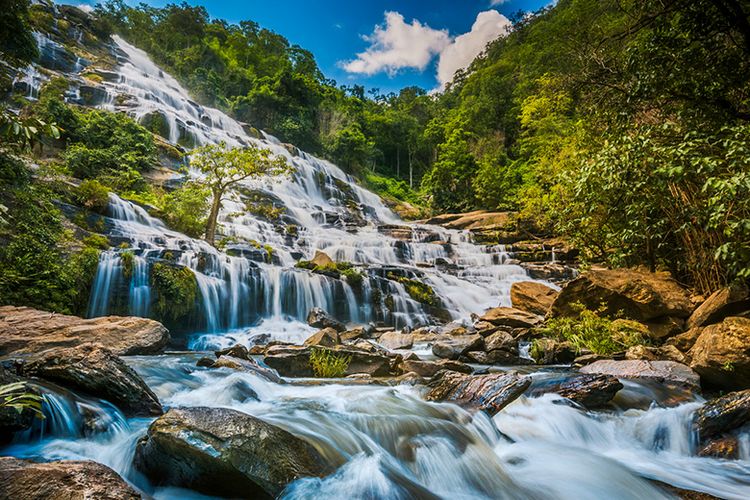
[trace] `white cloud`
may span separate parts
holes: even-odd
[[[508,2],[510,0],[491,0],[490,3],[491,6],[498,6]]]
[[[451,44],[447,46],[441,51],[438,65],[437,78],[442,89],[451,81],[456,71],[466,68],[484,50],[488,43],[509,32],[513,28],[510,20],[495,10],[488,10],[478,14],[470,32],[456,37]]]
[[[385,25],[376,26],[372,34],[363,38],[371,44],[366,50],[358,54],[354,60],[342,63],[342,67],[348,72],[369,75],[384,71],[392,75],[401,69],[410,68],[424,70],[436,54],[438,54],[452,42],[446,30],[435,30],[415,19],[410,23],[405,22],[403,15],[396,12],[385,12]]]

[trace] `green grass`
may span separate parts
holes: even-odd
[[[313,348],[310,353],[310,363],[314,376],[322,378],[337,378],[341,377],[345,374],[351,360],[351,356],[340,354],[336,354],[329,350]]]

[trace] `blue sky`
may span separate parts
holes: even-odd
[[[250,19],[285,36],[291,43],[300,45],[313,53],[325,75],[341,84],[359,84],[385,92],[394,91],[409,85],[418,85],[429,90],[437,88],[459,67],[464,66],[486,44],[486,40],[495,38],[506,29],[507,17],[520,10],[533,11],[549,4],[550,0],[330,0],[323,1],[287,0],[281,2],[262,0],[198,1],[190,0],[189,4],[205,6],[211,16],[234,22]],[[148,0],[148,5],[161,6],[171,2],[159,0]],[[140,2],[127,0],[130,5]],[[96,1],[86,0],[91,5]]]

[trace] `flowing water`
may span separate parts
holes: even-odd
[[[375,195],[363,189],[336,166],[284,145],[235,121],[219,111],[196,104],[173,78],[159,69],[143,52],[116,38],[118,80],[105,83],[109,97],[100,105],[144,120],[158,113],[168,126],[168,138],[174,143],[204,144],[224,141],[233,145],[256,144],[287,157],[296,172],[288,179],[248,182],[225,204],[221,217],[223,235],[235,238],[224,251],[169,229],[141,207],[112,194],[105,223],[109,236],[119,244],[101,255],[89,311],[91,317],[119,312],[142,316],[152,315],[154,293],[150,284],[151,267],[160,261],[186,266],[195,273],[200,294],[192,324],[184,326],[195,353],[126,358],[167,407],[206,406],[234,408],[262,418],[307,439],[338,469],[325,479],[298,479],[283,492],[285,498],[389,498],[648,499],[670,497],[651,479],[725,498],[750,498],[750,436],[741,436],[741,461],[695,457],[696,438],[691,431],[693,413],[703,402],[697,398],[669,408],[663,391],[629,381],[621,410],[592,413],[566,405],[557,395],[535,395],[533,389],[492,418],[448,404],[429,403],[422,399],[424,388],[412,386],[274,383],[255,374],[195,367],[200,351],[240,343],[250,344],[258,334],[300,343],[313,331],[302,322],[311,307],[318,306],[351,323],[383,322],[399,326],[428,323],[433,312],[411,298],[396,276],[418,278],[433,287],[452,319],[460,320],[491,306],[508,305],[511,282],[529,279],[521,267],[510,265],[504,247],[475,245],[467,233],[401,222]],[[113,468],[134,485],[157,498],[205,498],[192,492],[173,488],[156,488],[131,467],[136,442],[145,432],[150,419],[127,419],[110,404],[45,384],[44,420],[1,452],[36,459],[93,459]],[[361,287],[293,267],[298,258],[311,258],[316,250],[324,250],[335,260],[355,263],[366,276]],[[243,211],[250,192],[261,195],[283,210],[280,224]],[[385,224],[409,227],[408,237],[395,237]],[[536,384],[561,373],[531,372]]]

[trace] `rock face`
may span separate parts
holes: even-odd
[[[138,443],[133,464],[157,484],[182,486],[212,495],[243,498],[276,498],[290,482],[302,477],[325,475],[329,470],[320,454],[307,442],[278,427],[246,414],[231,409],[195,407],[180,409],[173,409],[152,423],[146,436]]]
[[[687,366],[671,361],[617,360],[600,360],[580,368],[581,373],[610,375],[619,378],[645,378],[685,385],[695,388],[699,388],[700,380],[698,375]]]
[[[272,346],[266,352],[264,359],[266,365],[276,370],[281,376],[290,377],[314,377],[310,360],[311,348],[286,346]],[[338,355],[350,357],[350,361],[344,375],[350,375],[360,373],[368,374],[374,377],[390,375],[391,371],[391,359],[387,356],[350,347],[339,346],[335,349],[321,348]]]
[[[112,470],[104,465],[90,461],[61,461],[40,463],[8,457],[0,457],[0,498],[20,500],[75,499],[141,500],[141,495]]]
[[[527,281],[513,283],[511,287],[511,302],[514,308],[533,314],[544,316],[549,310],[558,294],[557,291],[541,283]]]
[[[408,349],[412,348],[414,340],[413,335],[394,331],[385,333],[379,337],[378,342],[380,344],[384,347],[390,350],[404,349]]]
[[[724,288],[715,292],[698,307],[688,319],[686,325],[688,329],[705,326],[722,321],[725,317],[737,315],[740,313],[750,313],[750,291],[746,285],[742,284],[738,284]]]
[[[12,353],[32,353],[55,347],[70,347],[91,342],[103,344],[116,355],[156,354],[162,351],[169,341],[170,337],[166,328],[158,322],[145,318],[113,316],[89,319],[46,312],[26,307],[2,306],[0,310],[0,356]]]
[[[702,441],[719,437],[723,434],[730,432],[750,422],[750,389],[727,394],[709,401],[697,410],[693,427],[698,431]]]
[[[446,371],[430,384],[433,388],[426,394],[426,399],[432,401],[448,401],[456,403],[462,406],[486,411],[491,416],[498,412],[521,395],[531,385],[531,379],[527,377],[522,377],[514,373],[498,373],[483,375],[466,375],[456,372]]]
[[[323,309],[316,307],[310,310],[307,317],[307,323],[314,328],[326,329],[324,328],[333,328],[338,332],[342,332],[346,330],[345,325],[329,316]]]
[[[613,316],[622,311],[627,318],[645,322],[665,316],[684,318],[689,316],[693,309],[688,293],[666,273],[652,273],[638,269],[619,269],[615,270],[591,270],[567,284],[561,291],[552,305],[550,312],[552,316],[577,316],[576,303],[580,303],[592,310],[598,309],[603,302],[607,314]]]
[[[729,317],[720,323],[708,326],[703,329],[688,354],[691,359],[690,367],[697,372],[705,383],[717,387],[731,389],[744,389],[750,387],[750,319],[738,317]]]
[[[341,343],[337,330],[331,327],[320,330],[305,340],[304,345],[309,346],[314,346],[333,347]]]
[[[150,416],[162,414],[162,408],[156,396],[147,386],[140,376],[109,350],[95,344],[87,344],[69,348],[53,348],[28,357],[22,367],[23,375],[37,377],[51,381],[74,390],[78,390],[107,400],[119,407],[128,416]]]
[[[512,328],[532,328],[539,325],[543,319],[541,316],[517,309],[506,307],[498,307],[486,311],[480,320],[496,326],[504,326]]]

